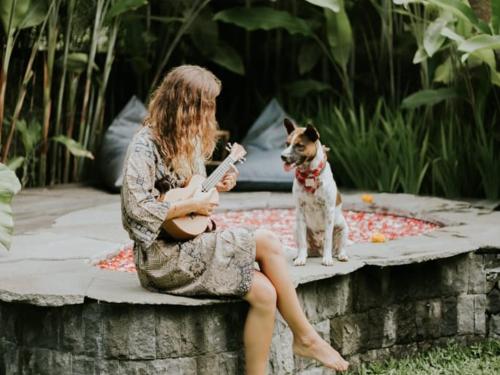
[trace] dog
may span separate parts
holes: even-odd
[[[340,261],[347,261],[348,257],[345,249],[348,241],[348,227],[342,211],[342,199],[334,180],[330,165],[327,160],[327,148],[321,144],[319,132],[310,124],[305,127],[298,127],[288,119],[284,119],[284,125],[288,134],[285,148],[281,154],[281,158],[284,163],[284,170],[289,171],[295,168],[295,178],[293,184],[293,195],[296,206],[296,223],[295,232],[298,249],[298,254],[294,261],[294,266],[302,266],[306,264],[308,256],[322,256],[322,265],[329,266],[334,265],[333,254]]]

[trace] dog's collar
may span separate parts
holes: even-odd
[[[321,173],[324,169],[327,163],[327,159],[326,154],[324,158],[320,163],[317,168],[313,169],[308,168],[304,170],[300,170],[297,167],[295,171],[295,176],[297,180],[304,188],[308,192],[313,194],[319,187],[320,184],[319,177]]]

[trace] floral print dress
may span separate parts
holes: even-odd
[[[134,243],[134,258],[139,280],[142,286],[148,290],[186,296],[244,296],[250,289],[254,269],[255,255],[255,230],[244,228],[233,228],[204,233],[191,240],[179,241],[173,239],[161,228],[170,206],[168,202],[158,202],[159,196],[170,189],[184,186],[185,181],[168,166],[163,161],[153,140],[151,129],[146,126],[138,131],[129,146],[124,164],[123,183],[121,194],[122,220],[125,229]],[[202,159],[200,157],[196,173],[206,175]]]

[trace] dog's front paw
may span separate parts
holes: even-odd
[[[323,257],[322,261],[322,265],[327,266],[332,266],[334,265],[334,261],[333,261],[332,257]]]
[[[307,257],[302,256],[298,256],[298,257],[294,259],[294,266],[304,266],[306,264],[307,258]]]
[[[349,259],[347,253],[344,251],[340,251],[342,252],[339,252],[336,256],[337,259],[342,262],[347,262]]]

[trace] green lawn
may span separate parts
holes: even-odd
[[[397,374],[418,375],[441,374],[473,375],[482,374],[489,375],[500,374],[500,341],[489,341],[465,347],[456,345],[452,345],[442,348],[437,348],[410,358],[398,360],[392,360],[377,364],[364,364],[357,374],[363,375],[380,374],[385,374],[392,375]]]

